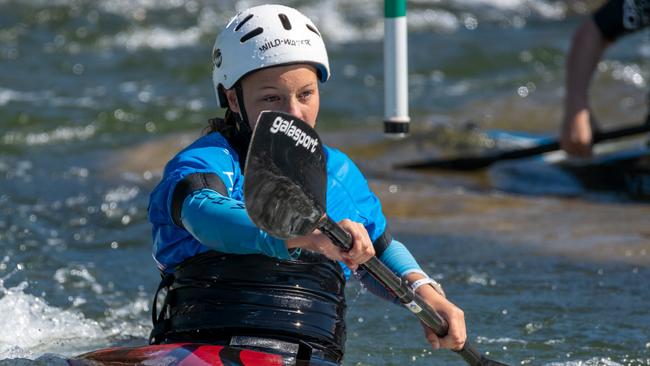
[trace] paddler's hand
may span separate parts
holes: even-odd
[[[560,143],[562,149],[572,156],[577,157],[588,157],[592,155],[592,140],[593,136],[592,125],[590,118],[592,118],[589,109],[585,108],[569,115],[565,117],[563,122]]]
[[[356,271],[359,265],[364,263],[375,255],[374,247],[366,229],[362,224],[347,219],[337,222],[342,229],[350,234],[352,238],[352,247],[347,253],[332,243],[332,245],[337,249],[342,261],[353,271]]]
[[[422,323],[427,341],[430,343],[433,349],[445,348],[447,349],[458,350],[462,349],[467,338],[465,320],[463,311],[440,294],[431,285],[423,285],[416,290],[419,295],[449,323],[448,333],[445,337],[440,338],[428,327]],[[422,277],[420,274],[413,273],[407,276],[408,282],[413,282]]]
[[[350,251],[346,252],[331,242],[328,237],[318,230],[314,230],[311,234],[287,240],[286,243],[288,248],[299,247],[320,253],[333,260],[345,263],[351,270],[355,271],[359,265],[364,263],[375,255],[374,247],[365,227],[362,224],[346,219],[338,222],[339,226],[351,235],[352,239],[352,247]]]

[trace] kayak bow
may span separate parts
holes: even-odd
[[[129,365],[186,366],[285,366],[294,365],[330,366],[334,364],[324,361],[313,360],[309,363],[297,362],[293,355],[270,353],[237,347],[191,343],[177,343],[173,344],[152,345],[136,347],[116,347],[103,349],[83,354],[68,360],[69,366],[122,366]]]

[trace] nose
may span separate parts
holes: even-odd
[[[287,98],[284,104],[283,112],[290,114],[301,119],[304,119],[304,116],[302,114],[302,110],[300,107],[300,102],[294,97],[289,97],[291,98]]]

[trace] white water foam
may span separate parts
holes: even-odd
[[[533,0],[456,0],[445,3],[454,8],[463,11],[476,12],[476,15],[483,16],[493,14],[497,11],[503,13],[521,13],[524,15],[536,15],[543,18],[556,19],[561,19],[566,15],[567,7],[565,2],[559,1]],[[434,8],[439,7],[442,2],[439,0],[411,0],[408,4],[415,4],[421,7],[427,7]]]
[[[143,345],[150,330],[148,318],[150,300],[146,294],[142,293],[132,302],[108,310],[106,319],[100,322],[86,318],[83,314],[73,308],[67,310],[51,306],[43,299],[25,292],[28,287],[26,281],[8,290],[1,286],[6,276],[0,280],[0,322],[3,326],[0,330],[0,365],[46,365],[65,364],[65,358],[110,345],[116,339],[141,339]],[[61,280],[61,273],[57,272],[56,279]]]
[[[429,29],[440,32],[451,32],[459,29],[462,23],[464,23],[460,18],[450,11],[439,9],[426,9],[422,10],[418,10],[410,11],[407,15],[408,28],[411,30],[424,30]],[[469,18],[476,19],[470,16],[464,16],[465,19]]]
[[[602,358],[595,357],[585,360],[573,360],[562,362],[553,362],[544,364],[544,366],[620,366],[621,364],[611,360],[607,358]]]
[[[476,340],[477,345],[478,344],[500,344],[509,345],[514,344],[523,345],[527,345],[528,343],[527,341],[520,339],[513,338],[507,337],[494,338],[490,338],[482,336],[478,336]]]
[[[265,1],[221,1],[216,3],[211,1],[149,0],[117,0],[115,1],[97,1],[97,5],[91,18],[96,19],[99,13],[108,13],[126,18],[137,26],[110,36],[102,37],[98,42],[100,47],[122,47],[134,51],[142,48],[163,49],[171,49],[199,44],[207,36],[213,37],[218,29],[222,28],[234,13],[251,6],[262,4]],[[566,3],[559,1],[535,0],[456,0],[448,2],[437,0],[421,0],[410,2],[407,11],[408,31],[424,31],[428,30],[448,32],[460,29],[461,25],[473,29],[483,21],[496,21],[510,23],[514,26],[524,26],[526,17],[535,16],[547,19],[561,19],[567,14]],[[296,7],[314,20],[318,25],[330,45],[364,40],[381,40],[383,36],[384,16],[383,2],[368,0],[331,0],[307,3],[298,0],[282,2],[286,5]],[[164,24],[149,24],[149,13],[161,11],[184,13],[188,19],[195,18],[196,24],[182,29],[177,29]],[[55,2],[46,2],[42,0],[28,0],[24,2],[35,6],[56,4],[61,5],[78,6],[74,0],[59,0]],[[513,16],[521,21],[512,21]]]
[[[66,284],[75,288],[89,287],[95,294],[101,295],[104,291],[104,288],[91,273],[86,266],[77,264],[70,267],[61,268],[56,271],[53,277],[55,281],[62,285]],[[76,302],[83,302],[82,298]]]
[[[15,131],[9,131],[4,136],[0,136],[0,143],[7,145],[28,145],[30,146],[45,145],[62,142],[81,141],[87,140],[95,135],[96,127],[93,123],[85,126],[73,127],[58,127],[50,131],[34,133],[26,133]]]
[[[0,330],[0,359],[6,359],[21,358],[34,359],[48,352],[67,353],[71,354],[90,345],[100,343],[106,339],[106,334],[97,321],[86,319],[79,311],[62,309],[48,305],[45,300],[24,292],[29,285],[25,281],[17,286],[8,289],[0,288],[0,292],[3,296],[0,300],[0,324],[4,324]]]
[[[94,108],[100,106],[94,98],[89,96],[75,97],[65,97],[57,96],[55,91],[51,90],[43,90],[34,92],[30,91],[18,91],[0,87],[0,106],[4,106],[11,102],[27,102],[42,106],[57,107],[75,107]]]
[[[197,44],[201,35],[201,31],[198,27],[194,27],[179,30],[160,27],[138,29],[119,33],[110,40],[104,40],[103,43],[124,47],[130,51],[134,51],[142,48],[161,49],[172,49]]]
[[[616,80],[624,81],[626,84],[633,85],[638,88],[644,90],[647,88],[647,77],[641,65],[633,63],[625,63],[618,61],[614,61],[610,62],[602,62],[598,65],[599,71],[603,71],[606,72],[611,71],[611,76]]]

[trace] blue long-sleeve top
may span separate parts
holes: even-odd
[[[256,227],[247,215],[243,198],[243,174],[240,167],[238,155],[221,134],[214,132],[200,138],[178,154],[167,164],[161,181],[150,196],[149,217],[152,224],[153,254],[160,270],[168,272],[187,258],[212,249],[225,253],[242,254],[258,253],[290,261],[292,256],[284,241],[274,237]],[[346,218],[363,224],[372,240],[376,240],[385,232],[386,224],[380,202],[369,187],[365,178],[353,162],[339,150],[324,146],[327,159],[327,213],[335,222]],[[181,210],[181,225],[172,219],[172,201],[175,187],[183,178],[196,173],[217,174],[224,186],[223,193],[207,188],[195,191],[184,199]],[[394,240],[379,258],[398,275],[422,271],[413,257],[401,243]],[[388,298],[393,298],[380,289],[370,276],[360,276],[370,290]],[[340,263],[348,278],[351,272],[344,264]]]

